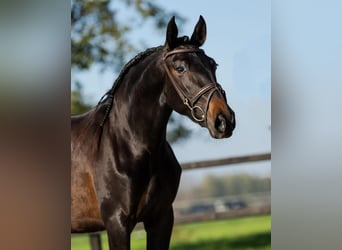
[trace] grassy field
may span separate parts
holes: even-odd
[[[170,249],[173,250],[224,250],[264,250],[271,249],[271,216],[257,216],[259,217],[254,217],[216,221],[194,223],[183,225],[176,225],[173,230]],[[131,250],[145,250],[145,232],[142,230],[136,230],[132,233]],[[88,236],[81,236],[77,235],[72,237],[71,244],[71,250],[90,250],[89,240]],[[102,238],[103,250],[108,250],[107,237],[105,233],[100,237]]]

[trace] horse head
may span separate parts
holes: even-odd
[[[165,83],[164,94],[168,105],[174,110],[179,113],[187,116],[201,126],[208,128],[210,135],[215,138],[226,138],[231,136],[235,126],[235,115],[233,111],[227,103],[225,92],[219,83],[217,83],[215,74],[217,65],[215,61],[204,53],[200,48],[204,43],[206,39],[206,23],[201,15],[190,39],[188,36],[178,37],[178,29],[173,16],[169,22],[166,34],[166,40],[163,53],[162,63],[165,74]]]

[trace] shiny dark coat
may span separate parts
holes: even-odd
[[[102,230],[107,230],[110,249],[130,249],[130,234],[137,222],[143,222],[147,235],[147,249],[168,249],[173,225],[173,213],[172,204],[175,198],[180,180],[181,168],[166,138],[166,128],[168,120],[173,110],[192,118],[190,112],[176,93],[162,64],[165,63],[175,81],[183,86],[186,94],[193,95],[208,82],[216,82],[215,71],[217,64],[203,53],[186,53],[171,55],[165,61],[163,57],[164,53],[179,48],[197,48],[204,43],[206,36],[206,26],[204,20],[201,16],[190,39],[186,37],[177,38],[178,33],[174,18],[168,24],[165,46],[150,49],[138,55],[125,66],[112,89],[108,91],[97,107],[82,115],[71,117],[71,228],[72,232],[92,232]],[[202,126],[207,127],[211,135],[216,138],[230,137],[235,126],[234,113],[229,107],[221,93],[214,93],[211,98],[204,96],[198,102],[197,106],[209,103],[206,113],[207,117],[204,122],[198,122]]]

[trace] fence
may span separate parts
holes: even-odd
[[[208,213],[206,213],[188,216],[175,216],[175,224],[179,224],[192,222],[205,221],[219,219],[240,217],[257,215],[270,214],[271,210],[270,205],[270,197],[269,193],[265,193],[263,198],[265,202],[261,205],[255,206],[249,206],[243,209],[240,209],[228,211],[222,211],[218,212],[214,210]],[[241,163],[263,161],[267,160],[271,160],[271,153],[265,153],[263,154],[259,154],[226,158],[214,160],[202,161],[185,163],[181,164],[183,170],[189,170],[203,168],[232,165]],[[100,233],[89,233],[91,249],[94,250],[100,250],[102,249]],[[136,226],[141,227],[141,223]]]

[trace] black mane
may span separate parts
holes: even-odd
[[[127,63],[122,69],[119,75],[113,84],[112,88],[107,91],[101,98],[98,104],[104,103],[111,97],[109,96],[113,96],[116,90],[122,81],[123,78],[131,68],[132,67],[148,56],[152,54],[157,51],[161,50],[164,46],[160,46],[156,47],[150,48],[138,54]]]
[[[107,105],[107,107],[105,111],[104,117],[100,125],[101,127],[103,126],[105,121],[108,116],[113,104],[113,97],[117,89],[120,85],[122,81],[123,78],[132,67],[148,56],[156,52],[156,51],[160,51],[165,46],[159,46],[157,47],[153,47],[146,50],[145,51],[138,54],[127,63],[120,72],[119,76],[117,78],[114,82],[112,88],[107,91],[101,98],[96,107],[100,106],[102,104]]]

